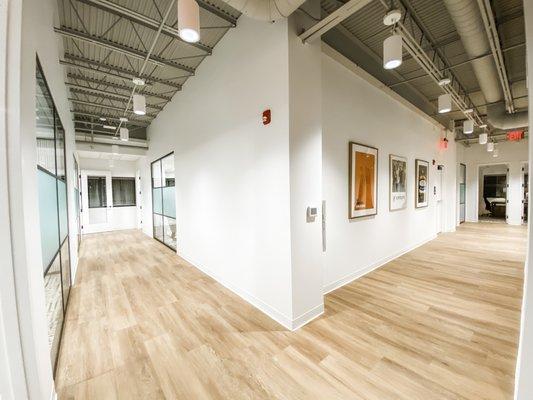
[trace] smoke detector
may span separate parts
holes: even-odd
[[[401,11],[397,9],[392,9],[394,10],[391,10],[384,16],[383,21],[384,25],[389,26],[393,25],[400,21],[401,17]]]

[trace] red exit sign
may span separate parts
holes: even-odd
[[[520,130],[515,130],[513,131],[509,131],[507,134],[507,139],[510,141],[519,141],[524,138],[524,131]]]

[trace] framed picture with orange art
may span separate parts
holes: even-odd
[[[353,219],[363,217],[377,215],[377,178],[378,156],[378,149],[373,147],[353,142],[349,142],[349,219]]]

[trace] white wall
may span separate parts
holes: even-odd
[[[292,325],[289,172],[288,25],[286,20],[273,23],[261,22],[241,17],[237,27],[229,31],[217,46],[215,55],[206,59],[200,66],[195,77],[188,80],[184,89],[161,112],[148,129],[150,144],[146,163],[142,166],[144,194],[151,193],[149,163],[171,151],[175,152],[176,209],[177,223],[177,245],[178,253],[286,326]],[[143,232],[152,236],[151,196],[144,196]],[[266,126],[262,125],[262,110],[272,109],[272,123]]]
[[[438,144],[441,132],[437,127],[366,81],[356,75],[357,69],[351,70],[324,54],[323,63],[323,194],[327,204],[327,224],[326,228],[327,248],[325,255],[324,287],[326,292],[340,286],[402,253],[435,237],[437,231],[435,205],[433,193],[437,164],[445,164],[444,197],[446,202],[444,214],[445,230],[453,230],[455,225],[456,164],[454,142],[450,140],[450,149],[439,153]],[[376,216],[348,220],[348,141],[353,141],[378,148],[378,212]],[[408,159],[407,184],[407,209],[389,212],[389,154],[401,155]],[[430,162],[429,186],[430,190],[429,207],[415,209],[415,162],[417,158]],[[431,164],[435,158],[436,165]]]
[[[493,157],[492,154],[486,151],[486,145],[474,144],[467,148],[463,148],[460,161],[466,165],[466,220],[472,222],[478,222],[479,186],[479,165],[503,164],[507,164],[509,168],[508,185],[507,223],[514,225],[521,225],[523,191],[521,186],[523,181],[522,170],[523,163],[528,161],[528,139],[518,142],[503,142],[496,144],[499,151],[498,157]]]

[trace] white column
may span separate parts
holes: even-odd
[[[291,271],[292,291],[292,310],[293,328],[299,327],[323,312],[323,274],[321,214],[311,221],[306,218],[307,207],[317,207],[320,211],[322,198],[322,119],[321,100],[322,92],[321,41],[317,40],[310,44],[303,44],[297,35],[313,21],[307,21],[301,13],[296,12],[289,19],[289,124],[290,182]],[[309,14],[320,16],[319,2],[315,1],[307,5]]]
[[[533,261],[531,254],[533,247],[533,239],[528,228],[528,248],[525,269],[524,298],[522,308],[522,319],[520,339],[517,367],[515,375],[515,400],[527,400],[533,398],[533,292],[533,275],[531,272]],[[524,13],[526,33],[527,74],[528,78],[533,76],[533,3],[530,1],[524,1]],[[528,90],[529,99],[533,98],[533,85],[530,79]],[[533,141],[529,140],[529,161],[533,156]],[[533,126],[533,114],[530,110],[529,115],[529,127]],[[529,206],[528,215],[531,215],[532,208],[530,202]],[[531,170],[529,176],[529,186],[531,186]]]

